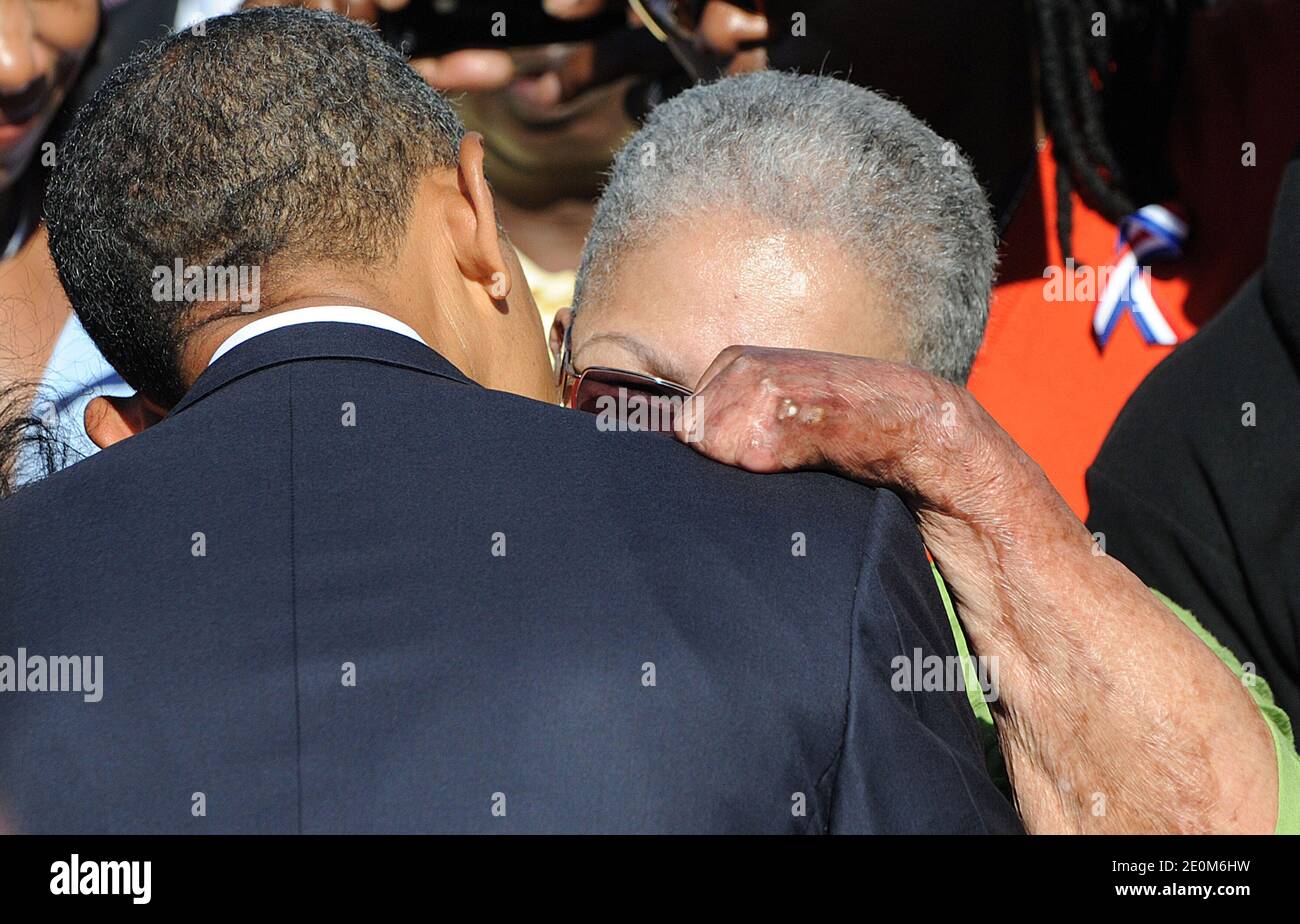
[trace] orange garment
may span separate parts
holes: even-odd
[[[1290,0],[1247,0],[1201,16],[1191,28],[1185,75],[1171,131],[1171,156],[1179,191],[1178,204],[1189,219],[1190,235],[1182,260],[1152,267],[1151,293],[1181,343],[1195,332],[1262,263],[1272,205],[1285,162],[1300,141],[1300,110],[1293,90],[1300,85],[1300,4]],[[1055,163],[1049,146],[1039,153],[1037,182],[1031,182],[1005,236],[986,338],[972,372],[969,389],[989,412],[1040,466],[1081,519],[1088,514],[1084,475],[1120,409],[1142,379],[1173,347],[1146,344],[1130,316],[1123,317],[1103,350],[1093,336],[1092,321],[1102,283],[1083,301],[1049,300],[1044,267],[1063,265],[1056,237]],[[1117,228],[1074,196],[1072,245],[1076,267],[1110,267],[1116,262]],[[1243,165],[1243,144],[1254,144],[1255,166]],[[1084,277],[1076,275],[1073,293],[1086,294]]]

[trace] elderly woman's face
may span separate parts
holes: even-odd
[[[751,216],[714,214],[695,217],[661,233],[650,246],[629,248],[610,271],[598,300],[583,304],[572,335],[573,364],[578,370],[595,365],[646,373],[694,388],[716,355],[727,346],[738,344],[828,351],[900,361],[905,359],[905,339],[887,300],[878,297],[878,287],[858,261],[850,259],[841,245],[825,234],[765,228]],[[553,346],[569,317],[561,315],[552,334]]]
[[[99,22],[99,0],[0,0],[0,191],[8,188],[27,166],[63,100],[96,35]]]

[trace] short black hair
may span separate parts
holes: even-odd
[[[258,8],[208,20],[203,29],[176,32],[118,67],[76,116],[62,145],[45,202],[51,249],[63,285],[82,324],[108,360],[133,387],[168,407],[185,393],[180,361],[186,338],[196,325],[193,302],[154,299],[155,268],[183,264],[202,267],[289,265],[302,259],[349,264],[372,262],[394,249],[404,233],[417,180],[431,169],[455,167],[464,128],[449,104],[422,80],[370,27],[334,14],[291,8]]]

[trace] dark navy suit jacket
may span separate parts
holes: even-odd
[[[661,434],[598,432],[595,417],[481,388],[417,341],[365,326],[333,323],[281,328],[240,345],[207,370],[169,419],[0,503],[0,655],[103,656],[102,701],[71,693],[0,692],[0,813],[11,830],[50,832],[1003,832],[1019,829],[1013,810],[989,780],[964,693],[892,690],[895,656],[953,655],[953,642],[917,530],[897,497],[818,473],[758,476],[715,464]]]

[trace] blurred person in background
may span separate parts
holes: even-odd
[[[0,0],[0,388],[8,416],[2,427],[7,435],[0,457],[0,491],[10,491],[26,467],[42,470],[51,458],[40,454],[23,460],[22,448],[40,445],[23,437],[34,427],[52,423],[62,409],[56,402],[73,399],[84,383],[94,387],[116,379],[75,322],[50,260],[40,215],[46,173],[57,157],[57,118],[95,42],[100,25],[98,0],[69,0],[55,4],[36,0]],[[50,400],[34,409],[38,382]]]
[[[1124,402],[1150,370],[1219,310],[1264,257],[1270,211],[1287,157],[1300,138],[1300,112],[1281,88],[1300,84],[1300,5],[1288,0],[1254,0],[1090,3],[1079,0],[1034,0],[1034,57],[1042,122],[1036,132],[1040,147],[1025,193],[1004,234],[1004,249],[986,339],[969,384],[975,397],[1045,471],[1079,517],[1088,511],[1083,475]]]
[[[482,132],[487,156],[486,170],[497,194],[498,212],[519,254],[546,331],[558,310],[571,304],[575,274],[605,172],[615,152],[636,126],[623,105],[634,78],[624,78],[592,87],[575,87],[562,77],[590,63],[595,43],[513,51],[518,77],[502,89],[466,93],[454,101],[468,128]]]
[[[48,149],[41,148],[97,35],[100,17],[96,0],[70,0],[52,5],[34,0],[1,0],[0,5],[0,257],[9,262],[31,238],[39,222],[42,169],[51,165]]]
[[[1295,420],[1300,407],[1300,154],[1289,165],[1275,211],[1267,256],[1259,271],[1202,331],[1154,370],[1128,402],[1089,471],[1090,529],[1106,542],[1106,548],[1146,581],[1193,610],[1205,626],[1267,680],[1290,715],[1300,715],[1300,431]]]
[[[898,105],[842,81],[766,72],[691,89],[657,108],[617,158],[584,252],[574,312],[561,312],[551,334],[567,401],[580,408],[637,374],[646,380],[625,387],[695,395],[701,438],[691,444],[715,459],[762,472],[814,466],[894,489],[908,499],[976,654],[1001,661],[1000,695],[988,705],[972,694],[976,715],[996,726],[1018,805],[1030,831],[1300,831],[1300,766],[1288,720],[1261,679],[1244,684],[1242,665],[1184,610],[1153,594],[1114,558],[1097,555],[1089,535],[1039,469],[960,386],[979,348],[993,272],[995,237],[983,194],[960,154],[947,162],[941,139]]]

